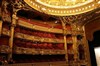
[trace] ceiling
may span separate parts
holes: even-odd
[[[100,1],[98,0],[24,0],[24,2],[28,4],[28,5],[34,9],[39,10],[37,11],[43,12],[50,15],[62,16],[66,16],[75,15],[87,12],[96,9],[94,8],[98,8],[98,5],[100,5],[98,2]]]
[[[66,7],[66,8],[55,8],[53,3],[52,5],[50,4],[48,4],[47,2],[47,4],[53,6],[51,7],[43,5],[42,4],[37,1],[39,1],[43,3],[46,3],[46,2],[43,1],[47,1],[51,3],[54,2],[58,2],[60,4],[59,2],[64,1],[65,3],[65,0],[58,0],[60,1],[56,0],[19,0],[21,1],[17,0],[18,2],[14,4],[15,3],[12,3],[14,7],[15,8],[19,10],[20,10],[22,11],[18,11],[20,15],[21,12],[23,16],[23,13],[25,17],[26,15],[26,17],[34,19],[34,18],[39,19],[43,21],[55,20],[59,20],[59,16],[60,17],[64,20],[63,21],[71,24],[75,24],[81,26],[82,26],[94,20],[99,19],[100,19],[100,14],[99,16],[100,12],[100,0],[66,0],[66,3],[73,1],[73,2],[80,1],[78,5],[80,4],[84,4],[85,2],[89,2],[84,5],[78,6],[74,8],[74,6],[78,4],[76,4],[68,5],[69,6],[63,5],[61,5],[57,7],[63,6],[61,7]],[[73,8],[68,8],[67,7],[71,7],[72,6]],[[8,7],[11,11],[10,7],[11,6]],[[49,7],[51,10],[48,10]],[[25,11],[27,12],[23,12],[23,10]],[[89,6],[90,5],[92,6]]]

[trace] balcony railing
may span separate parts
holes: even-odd
[[[47,38],[43,38],[35,36],[33,36],[21,33],[15,33],[15,37],[23,39],[25,39],[33,41],[48,42],[57,43],[64,43],[64,40],[62,39],[63,40],[59,39],[55,39]]]
[[[57,49],[53,50],[55,49],[40,49],[28,48],[18,47],[14,47],[14,48],[13,52],[17,54],[31,54],[35,55],[36,54],[46,55],[50,55],[61,54],[59,55],[64,54],[66,53],[65,50],[61,50]]]
[[[68,63],[67,65],[65,61],[61,62],[63,61],[59,62],[44,62],[40,63],[42,62],[38,63],[40,62],[36,63],[22,63],[14,64],[10,64],[0,65],[3,66],[68,66]]]

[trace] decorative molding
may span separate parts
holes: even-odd
[[[54,49],[56,50],[50,49],[40,49],[28,48],[18,47],[14,47],[14,48],[13,52],[17,54],[30,54],[34,55],[38,54],[45,55],[50,55],[61,54],[65,54],[65,50],[60,50]]]
[[[21,33],[15,33],[15,37],[17,38],[29,40],[34,41],[46,42],[55,43],[64,43],[64,42],[63,38],[62,40],[60,39],[55,39],[51,38],[53,39],[49,38],[43,38],[35,36],[25,34]]]

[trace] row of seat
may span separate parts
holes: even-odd
[[[64,49],[64,44],[59,43],[61,44],[46,43],[34,42],[27,41],[25,40],[15,39],[14,42],[15,45],[20,47],[31,48],[35,48],[39,49],[37,48],[42,49]],[[9,37],[0,37],[0,45],[8,45],[9,41]],[[73,48],[73,44],[67,44],[68,47],[66,48],[71,49]]]
[[[3,36],[5,37],[1,36],[0,39],[0,45],[8,45],[9,43],[9,37],[7,37]]]
[[[36,36],[47,38],[54,38],[63,39],[63,35],[57,35],[53,33],[50,33],[38,31],[33,30],[35,31],[31,30],[21,27],[16,27],[15,30],[15,32],[18,32],[31,35]]]
[[[33,42],[22,40],[16,39],[18,40],[14,40],[14,45],[19,47],[30,48],[43,49],[64,49],[64,44],[59,44],[47,43],[34,42]]]

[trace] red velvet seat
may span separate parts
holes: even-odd
[[[31,43],[32,42],[26,42],[26,48],[32,48]]]
[[[26,41],[22,41],[22,43],[21,41],[22,47],[27,48]]]
[[[19,46],[20,40],[14,40],[15,45],[18,46]]]
[[[44,49],[48,49],[47,45],[49,44],[45,43],[44,42],[43,47]]]
[[[53,47],[51,43],[46,46],[50,49],[53,49]]]
[[[3,28],[5,28],[9,30],[9,25],[5,24],[3,24]]]
[[[32,35],[33,33],[33,31],[29,30],[29,33],[27,34]]]
[[[23,41],[20,40],[19,44],[18,42],[19,47],[24,47]]]
[[[64,49],[64,44],[57,44],[58,49]]]
[[[38,44],[38,48],[41,49],[43,48],[43,44]]]
[[[35,44],[32,43],[31,46],[33,48],[35,48]]]
[[[62,29],[62,26],[61,25],[58,25],[54,26],[54,28]]]
[[[7,37],[0,37],[0,45],[8,45],[9,41],[9,38]]]
[[[33,44],[33,45],[36,50],[38,47],[38,45],[37,44]]]
[[[16,27],[15,30],[15,32],[20,32],[20,28],[18,27]]]
[[[52,38],[51,34],[47,34],[49,35],[46,37]]]
[[[21,33],[27,34],[27,30],[23,29],[19,30],[21,31]]]

